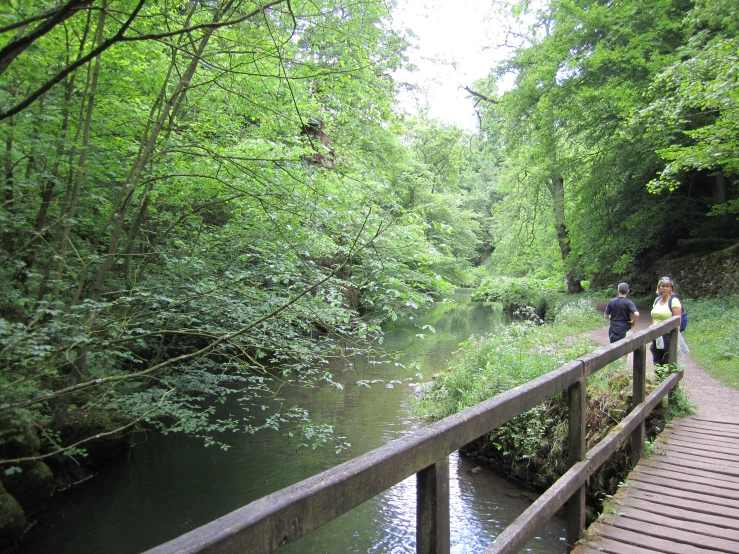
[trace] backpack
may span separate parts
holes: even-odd
[[[679,331],[683,332],[687,327],[689,319],[686,311],[684,305],[681,301],[682,311]],[[668,303],[668,307],[671,312],[672,309],[672,302],[675,296],[670,296]],[[653,308],[657,303],[661,297],[657,297],[653,304]]]

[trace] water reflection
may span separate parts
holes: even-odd
[[[202,441],[180,436],[141,436],[128,459],[121,460],[86,483],[55,498],[55,505],[37,515],[37,523],[16,551],[31,554],[54,552],[58,554],[134,554],[155,546],[262,497],[389,442],[425,424],[411,414],[409,400],[414,391],[408,384],[419,380],[412,363],[418,363],[424,380],[445,367],[459,343],[474,333],[490,332],[508,323],[499,308],[469,302],[469,296],[460,295],[454,304],[440,304],[417,320],[395,325],[386,335],[385,346],[404,349],[400,365],[358,360],[350,367],[333,366],[336,378],[344,384],[344,390],[285,387],[280,392],[287,406],[298,404],[308,407],[314,420],[334,425],[338,435],[346,437],[353,447],[336,456],[331,449],[304,449],[282,432],[233,435],[229,440],[233,447],[227,452],[202,446]],[[308,536],[280,550],[288,554],[338,553],[415,552],[415,478],[409,478]],[[501,530],[530,504],[531,498],[484,468],[474,472],[475,465],[455,454],[450,458],[451,532],[454,553],[481,552]],[[534,552],[565,553],[563,541],[564,522],[556,517],[539,538],[528,545]],[[362,380],[380,380],[384,382],[368,388],[355,384]],[[421,329],[425,325],[434,326],[436,333]],[[391,380],[396,382],[391,390],[384,387]],[[415,337],[419,332],[427,335],[422,339]]]

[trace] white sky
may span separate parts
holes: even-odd
[[[459,87],[466,86],[472,87],[475,80],[486,76],[493,65],[504,56],[505,52],[493,48],[500,36],[499,29],[492,16],[492,0],[400,0],[394,15],[394,24],[400,28],[410,28],[418,38],[413,42],[418,46],[418,50],[410,52],[411,60],[420,69],[414,73],[401,72],[399,79],[416,84],[426,92],[425,96],[415,100],[415,104],[427,102],[431,116],[471,131],[476,129],[477,122],[473,108],[473,100],[465,98],[469,94]],[[401,99],[411,112],[414,103],[413,99],[405,97]]]

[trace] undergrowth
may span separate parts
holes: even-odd
[[[441,419],[556,369],[568,361],[591,352],[598,346],[593,341],[575,336],[580,331],[604,326],[603,317],[586,298],[567,303],[558,306],[553,324],[543,325],[530,311],[527,319],[516,322],[496,335],[474,336],[461,345],[456,362],[440,375],[420,398],[415,400],[415,408],[422,417],[432,420]],[[568,469],[567,440],[567,393],[562,393],[502,425],[472,447],[474,455],[483,457],[494,467],[535,489],[547,488]],[[622,420],[630,407],[632,386],[631,370],[618,360],[588,378],[587,417],[587,449],[591,448]],[[613,494],[628,463],[628,451],[624,448],[590,479],[589,497],[596,506],[607,494]]]

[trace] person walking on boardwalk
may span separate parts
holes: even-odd
[[[639,317],[639,313],[635,304],[626,297],[630,290],[628,283],[620,283],[617,288],[618,296],[610,300],[605,309],[604,316],[610,320],[609,335],[610,342],[613,343],[624,338],[629,330],[634,328]]]
[[[682,316],[682,306],[679,299],[674,295],[676,286],[675,282],[669,277],[663,277],[658,281],[657,290],[658,297],[654,303],[651,311],[652,325],[662,322],[674,316]],[[651,350],[654,365],[665,365],[678,360],[669,360],[670,334],[666,334],[658,338],[650,344],[650,352]]]

